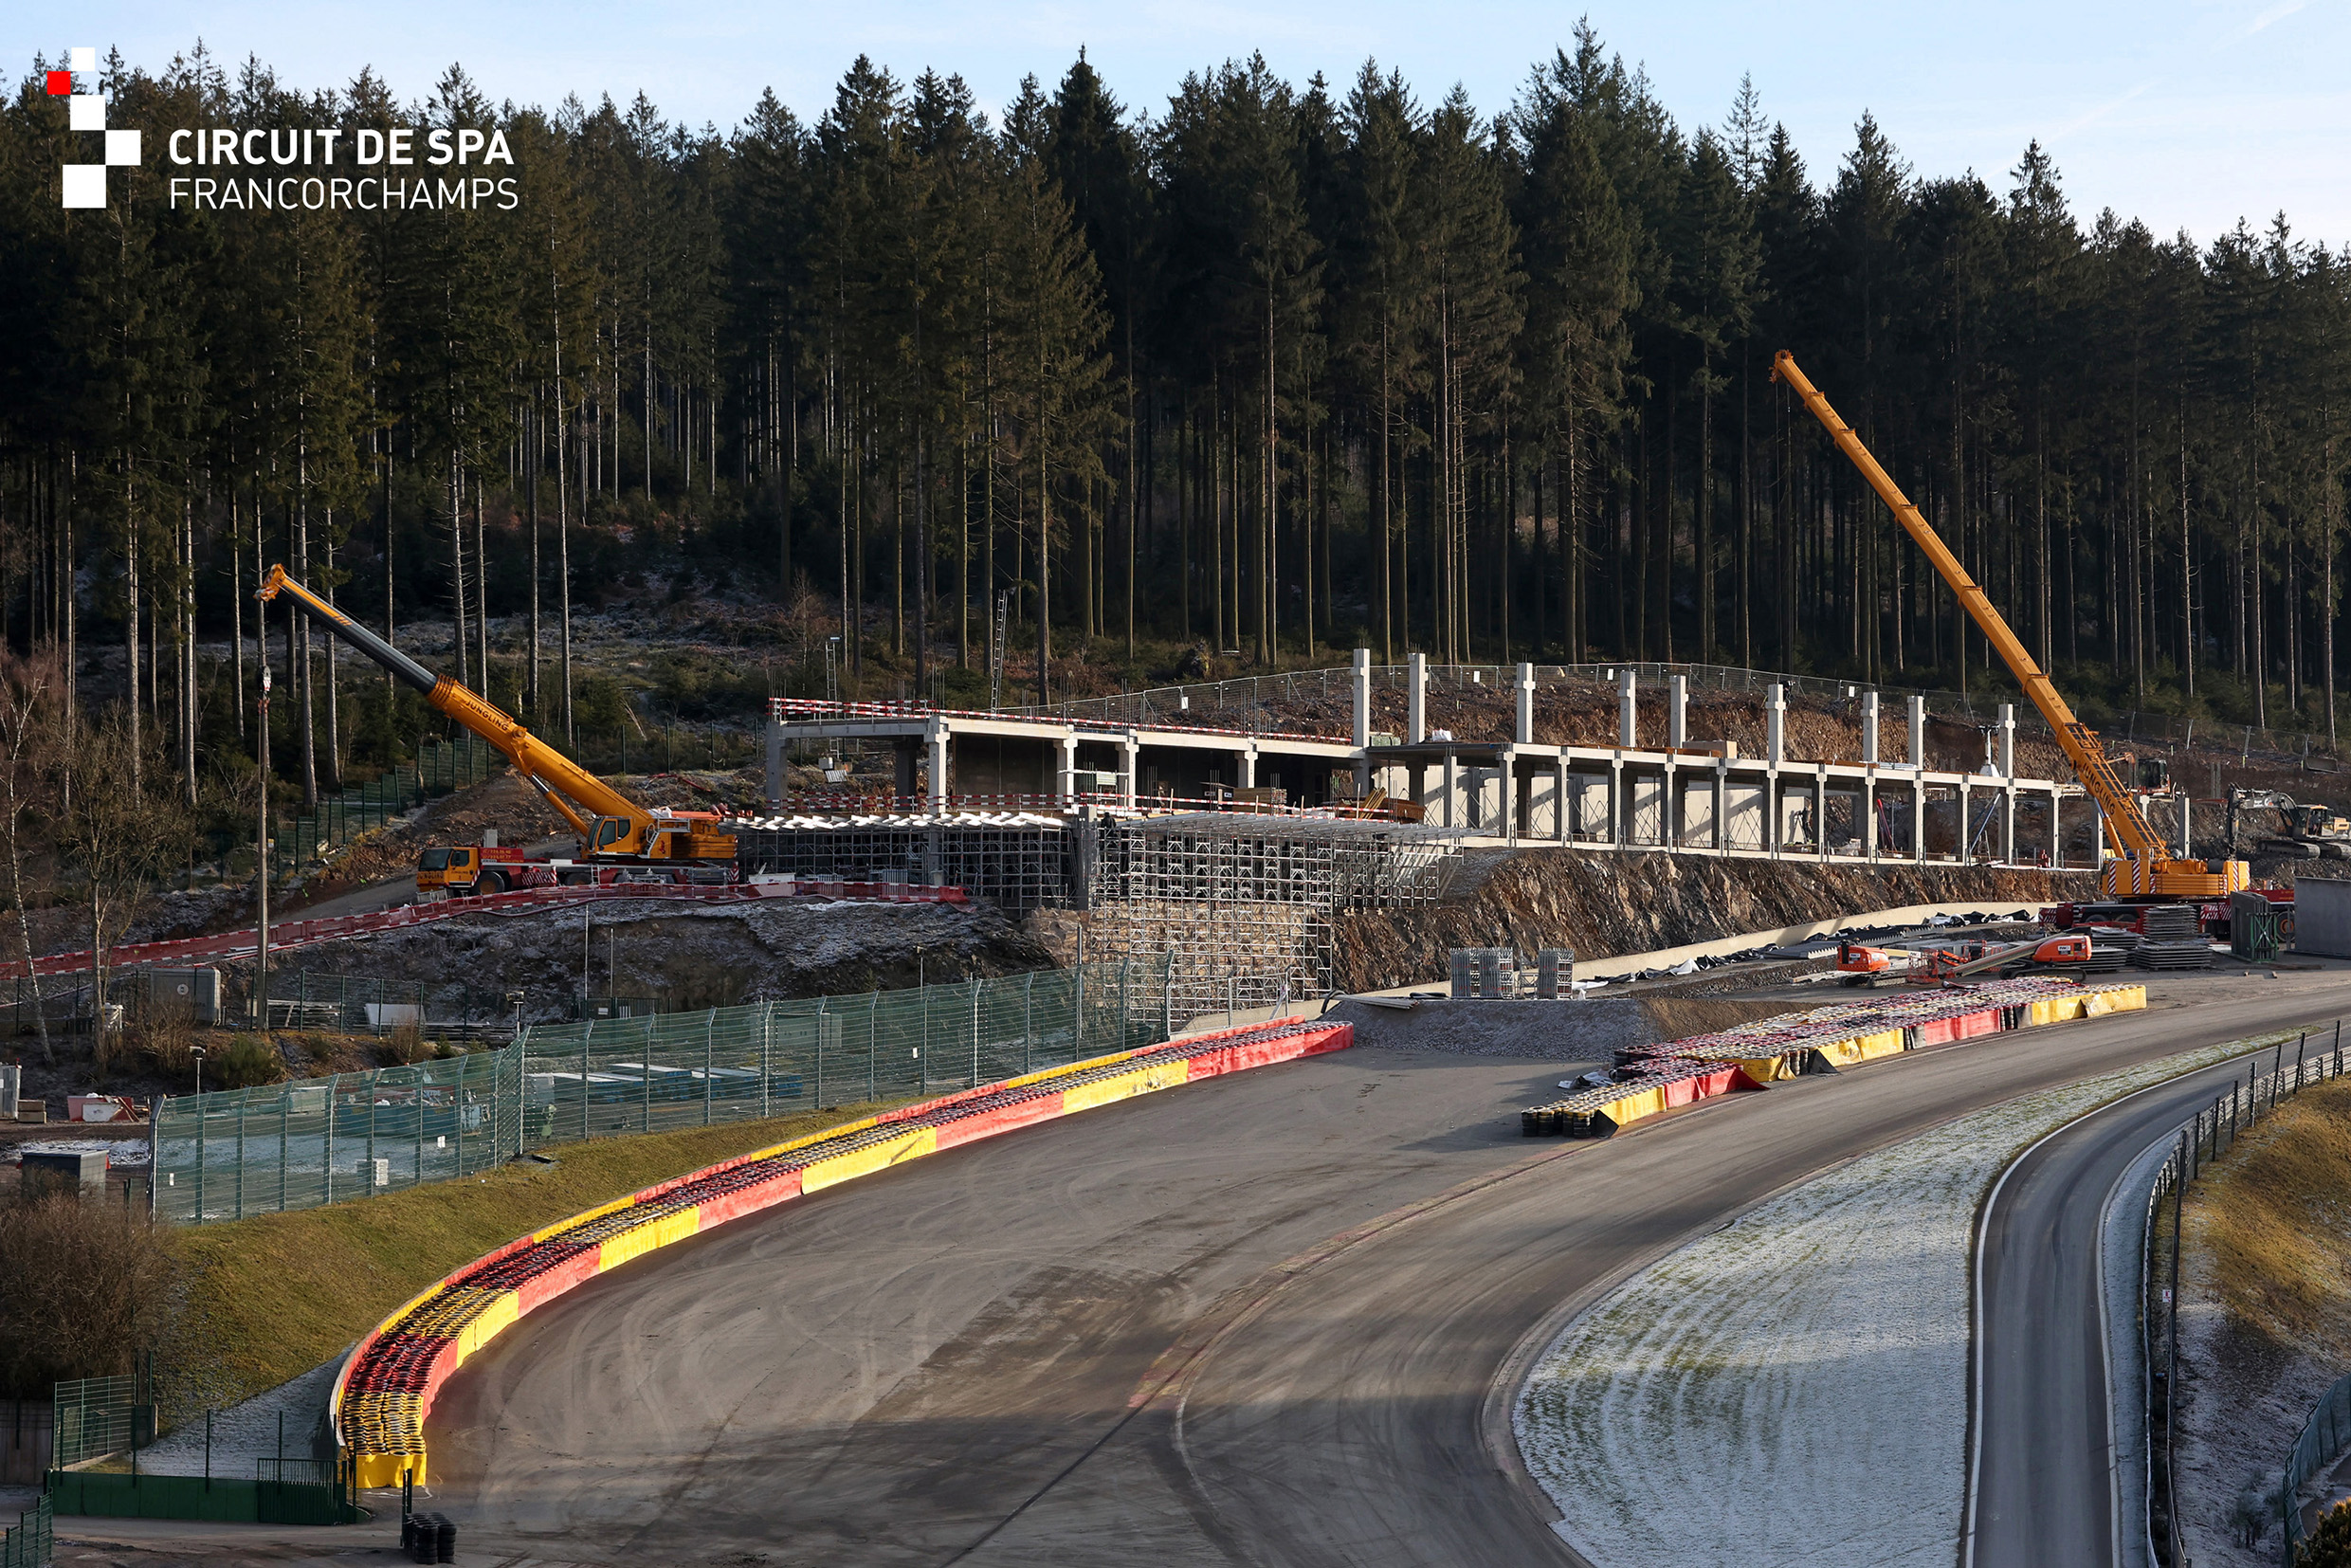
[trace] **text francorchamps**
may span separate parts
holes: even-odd
[[[209,167],[220,173],[171,176],[171,205],[211,210],[389,210],[494,208],[510,211],[520,204],[514,175],[467,174],[454,179],[392,173],[402,166],[490,168],[514,162],[501,131],[437,127],[422,134],[409,126],[384,128],[235,129],[221,127],[173,130],[169,137],[169,155],[173,165]],[[285,167],[353,170],[351,173],[283,174],[273,172]]]

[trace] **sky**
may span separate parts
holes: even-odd
[[[1129,109],[1157,114],[1186,74],[1261,50],[1276,72],[1300,84],[1320,71],[1341,90],[1366,57],[1401,70],[1427,102],[1460,83],[1484,113],[1507,107],[1535,64],[1570,43],[1578,17],[1587,17],[1606,46],[1647,72],[1656,95],[1686,131],[1722,120],[1744,75],[1751,75],[1767,116],[1785,123],[1820,184],[1829,180],[1868,110],[1920,175],[1976,173],[2000,190],[2028,142],[2037,137],[2052,154],[2076,213],[2087,225],[2102,208],[2207,242],[2243,218],[2260,229],[2284,210],[2298,238],[2351,244],[2351,0],[1985,0],[1940,7],[1822,0],[1802,8],[1735,0],[1594,0],[1588,7],[1507,1],[1137,0],[1099,7],[1056,0],[862,0],[850,5],[702,0],[691,7],[597,0],[405,0],[399,5],[266,0],[20,0],[0,9],[0,55],[20,72],[83,44],[156,70],[197,40],[232,62],[255,53],[290,86],[337,86],[372,64],[404,100],[421,98],[448,63],[461,62],[492,97],[528,104],[646,94],[670,119],[731,129],[767,87],[809,120],[822,114],[842,73],[861,52],[907,79],[927,66],[964,77],[983,105],[1001,106],[1031,72],[1050,89],[1082,46]]]

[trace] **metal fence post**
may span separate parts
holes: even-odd
[[[1129,1004],[1129,987],[1131,973],[1131,956],[1121,957],[1120,981],[1120,1012],[1119,1048],[1126,1048],[1132,1044]]]
[[[975,977],[970,981],[972,1039],[972,1081],[975,1087],[981,1082],[981,1046],[980,980]]]
[[[381,1071],[381,1067],[371,1070],[366,1093],[368,1104],[368,1127],[365,1156],[366,1159],[365,1183],[370,1196],[374,1194],[375,1150],[376,1145],[378,1092]]]
[[[414,1102],[414,1157],[411,1186],[420,1185],[424,1182],[425,1148],[426,1090],[430,1078],[430,1069],[421,1066],[411,1067]]]
[[[586,1141],[589,1137],[589,1083],[590,1043],[592,1033],[594,1021],[591,1018],[582,1031],[579,1054],[579,1076],[580,1108],[579,1124],[581,1140]]]
[[[286,1212],[288,1194],[288,1168],[290,1160],[290,1133],[291,1089],[282,1089],[279,1094],[278,1131],[280,1178],[277,1209],[279,1212]]]
[[[206,1140],[209,1118],[201,1095],[195,1095],[191,1101],[197,1118],[197,1138],[195,1222],[201,1225],[205,1220]]]
[[[828,1014],[828,998],[820,997],[815,1019],[816,1050],[814,1108],[821,1109],[826,1106],[824,1077],[824,1049],[825,1025]]]
[[[870,1103],[877,1097],[878,1017],[879,992],[869,994],[867,1035],[868,1082],[866,1099]]]
[[[704,1101],[704,1126],[712,1124],[714,1111],[715,1028],[716,1008],[712,1008],[706,1014],[705,1036],[705,1055],[703,1074]]]
[[[246,1131],[247,1103],[246,1091],[239,1091],[236,1150],[238,1169],[234,1196],[233,1217],[242,1220],[246,1146]]]
[[[326,1113],[323,1139],[322,1170],[324,1190],[323,1204],[331,1207],[333,1201],[334,1148],[340,1074],[329,1076],[326,1092]]]
[[[769,1003],[762,1007],[759,1064],[760,1067],[760,1116],[763,1121],[771,1115],[770,1095],[773,1004]]]
[[[1033,994],[1034,974],[1033,970],[1024,976],[1024,1036],[1023,1067],[1024,1075],[1033,1070],[1033,1051],[1035,1040],[1033,1014]]]

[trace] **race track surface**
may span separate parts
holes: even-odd
[[[2143,1541],[2145,1521],[2118,1517],[2115,1462],[2143,1463],[2143,1456],[2114,1453],[2098,1260],[2103,1206],[2127,1169],[2154,1143],[2165,1141],[2217,1095],[2245,1079],[2249,1059],[2237,1058],[2122,1100],[2050,1136],[2012,1165],[1981,1222],[1979,1281],[1977,1451],[1966,1563],[1988,1565],[2037,1563],[2098,1565],[2128,1560],[2117,1550],[2134,1532]],[[2263,1052],[2258,1065],[2268,1071],[2273,1058]]]
[[[2330,1018],[2351,993],[2336,976],[2197,983],[2197,1003],[1923,1052],[1700,1106],[1604,1142],[1522,1140],[1514,1112],[1567,1065],[1358,1048],[1111,1106],[804,1198],[607,1274],[511,1328],[452,1380],[429,1424],[437,1506],[465,1522],[467,1548],[580,1562],[1139,1565],[1550,1563],[1572,1560],[1547,1526],[1552,1511],[1519,1470],[1506,1416],[1524,1365],[1561,1322],[1632,1269],[1829,1163],[2020,1092],[2259,1030]]]

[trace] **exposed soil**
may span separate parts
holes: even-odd
[[[706,906],[648,900],[605,902],[579,908],[470,917],[297,951],[278,960],[279,973],[422,980],[432,990],[428,1016],[456,1015],[471,994],[521,992],[525,1023],[552,1022],[570,1016],[570,1001],[585,977],[592,994],[655,998],[671,1008],[698,1008],[870,991],[1050,967],[1050,955],[989,906],[775,901]]]
[[[1877,868],[1656,854],[1620,857],[1548,849],[1480,851],[1467,856],[1448,896],[1436,903],[1401,910],[1344,914],[1337,923],[1337,985],[1353,992],[1430,980],[1445,953],[1455,947],[1509,946],[1527,954],[1544,947],[1570,947],[1585,959],[1633,954],[1889,907],[1946,901],[2014,900],[2021,907],[2084,896],[2094,886],[2087,874],[1957,867],[1895,866]]]

